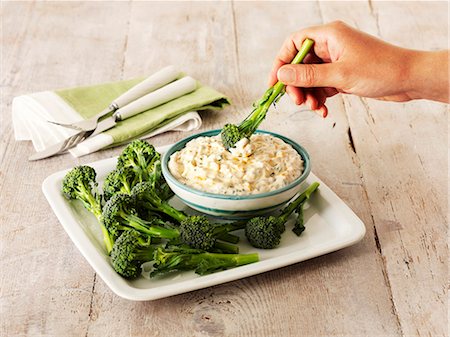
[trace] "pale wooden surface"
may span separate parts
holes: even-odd
[[[206,2],[186,3],[124,2],[2,3],[0,196],[1,242],[1,336],[384,336],[448,336],[447,298],[448,282],[447,230],[448,156],[448,105],[423,101],[401,104],[380,102],[351,96],[337,96],[329,101],[330,116],[324,121],[303,107],[296,107],[286,99],[269,115],[262,127],[291,137],[305,146],[313,158],[313,171],[343,199],[366,224],[366,237],[355,246],[302,263],[227,284],[151,302],[130,302],[114,295],[78,252],[54,216],[41,191],[42,180],[55,171],[118,154],[118,148],[75,159],[67,155],[31,163],[26,160],[33,151],[31,144],[14,141],[10,115],[11,101],[14,96],[31,92],[128,78],[152,72],[167,64],[176,64],[193,76],[230,96],[235,104],[223,112],[204,112],[203,130],[220,127],[227,121],[237,121],[248,112],[250,103],[263,92],[273,57],[287,34],[303,27],[340,19],[398,45],[420,49],[448,48],[447,2],[368,2]],[[187,134],[172,133],[153,138],[154,145],[169,144]]]

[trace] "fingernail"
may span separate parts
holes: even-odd
[[[288,66],[285,66],[279,69],[277,74],[279,81],[280,81],[285,84],[294,82],[295,80],[295,70]]]

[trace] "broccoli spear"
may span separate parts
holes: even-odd
[[[213,228],[209,223],[206,218],[199,216],[189,217],[191,221],[187,221],[178,228],[166,228],[167,223],[158,218],[154,218],[149,221],[143,219],[138,216],[135,206],[135,199],[131,196],[123,194],[116,194],[104,205],[102,218],[105,226],[114,239],[118,238],[123,231],[130,229],[134,229],[148,236],[166,239],[176,242],[180,240],[185,243],[195,248],[207,250],[218,249],[222,251],[234,253],[238,252],[239,247],[220,242],[216,242],[216,238],[222,234],[235,228],[230,224],[226,226],[217,226]]]
[[[236,143],[243,138],[248,138],[253,134],[264,119],[270,106],[278,101],[284,93],[285,85],[279,81],[275,85],[269,88],[264,94],[261,99],[253,104],[254,108],[250,114],[238,125],[230,124],[226,124],[221,131],[221,137],[224,147],[228,149],[235,147]],[[292,61],[291,64],[297,64],[301,63],[313,45],[314,41],[307,38],[303,43],[298,53]]]
[[[134,278],[140,275],[141,269],[141,264],[154,260],[154,271],[150,274],[153,276],[171,271],[192,270],[201,275],[258,261],[259,257],[257,253],[251,254],[223,254],[206,252],[202,250],[183,246],[173,246],[166,248],[152,246],[149,238],[134,230],[128,230],[123,232],[114,244],[111,254],[111,259],[114,270],[119,274],[127,278]]]
[[[257,253],[245,254],[224,254],[207,252],[197,249],[192,249],[177,246],[167,248],[159,247],[155,250],[154,257],[154,270],[150,273],[151,277],[173,271],[195,270],[197,274],[202,275],[243,265],[259,261],[259,257]]]
[[[117,239],[123,231],[133,229],[152,237],[158,237],[168,239],[173,239],[179,237],[178,233],[174,230],[163,227],[167,224],[161,219],[156,217],[146,220],[139,217],[135,208],[135,200],[131,196],[124,194],[114,194],[106,203],[103,208],[102,219],[104,225],[111,235],[113,239]]]
[[[81,201],[86,209],[95,215],[100,224],[103,235],[106,248],[108,254],[111,252],[113,243],[112,239],[107,229],[102,223],[102,209],[100,199],[100,194],[98,194],[96,190],[98,185],[96,181],[96,172],[91,166],[77,166],[68,172],[63,179],[62,186],[62,191],[66,198],[71,199],[76,199]]]
[[[245,234],[250,244],[256,248],[271,249],[279,245],[281,239],[281,235],[285,229],[285,224],[289,216],[298,209],[299,205],[303,204],[318,187],[320,183],[314,182],[302,193],[297,197],[286,207],[282,210],[280,216],[257,217],[250,219],[247,223],[245,229]]]
[[[220,248],[223,244],[216,239],[228,240],[232,240],[236,243],[235,238],[239,239],[228,232],[244,228],[245,223],[232,223],[220,225],[211,224],[205,216],[189,216],[171,206],[167,201],[161,200],[151,183],[145,182],[136,184],[132,191],[132,195],[143,207],[147,207],[154,211],[161,212],[169,216],[176,221],[180,223],[179,229],[182,241],[187,244],[198,249],[209,250],[213,247]],[[226,249],[226,245],[222,247]]]

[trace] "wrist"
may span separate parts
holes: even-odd
[[[448,103],[449,101],[449,77],[448,60],[449,56],[448,51],[424,52],[426,51],[410,51],[410,55],[407,62],[408,66],[408,78],[406,82],[405,94],[412,99],[426,99]]]

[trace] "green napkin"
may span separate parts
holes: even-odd
[[[223,94],[208,86],[204,86],[198,82],[196,90],[188,94],[119,122],[111,129],[104,132],[114,138],[114,146],[140,137],[164,125],[185,113],[191,111],[199,111],[209,109],[217,110],[221,109],[230,104],[230,100]],[[134,79],[97,85],[58,90],[54,92],[59,96],[85,119],[92,117],[108,107],[111,102],[120,95],[145,78]]]

